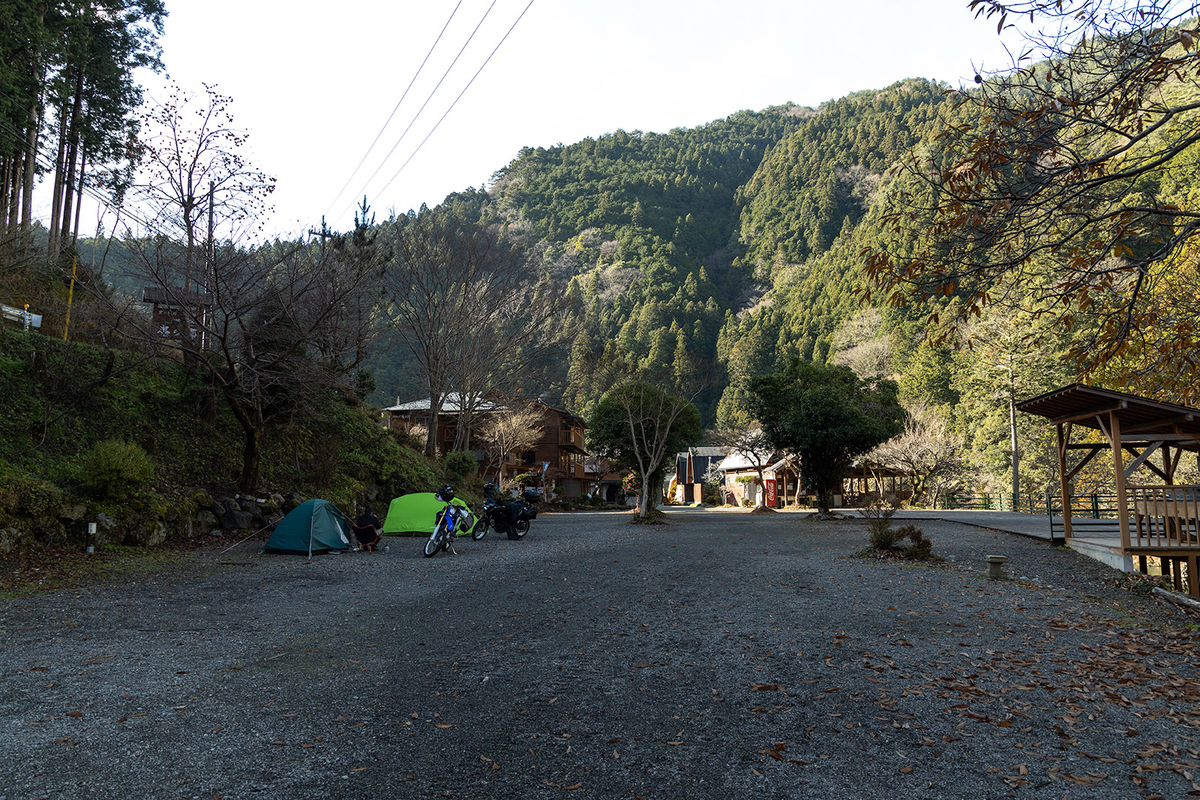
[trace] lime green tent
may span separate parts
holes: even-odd
[[[280,521],[265,546],[263,552],[276,553],[308,554],[311,559],[312,554],[350,550],[351,534],[349,521],[338,508],[326,500],[314,499],[297,506]]]
[[[391,500],[383,527],[383,534],[400,535],[416,535],[427,536],[432,533],[437,521],[437,515],[446,505],[433,493],[411,493]],[[464,529],[457,531],[458,535],[464,535],[470,531],[477,522],[473,514],[467,518],[470,524]],[[455,498],[451,503],[470,512],[469,507],[460,498]]]

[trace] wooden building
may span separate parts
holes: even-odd
[[[510,454],[500,468],[506,482],[521,473],[533,474],[539,477],[538,484],[550,492],[561,486],[564,497],[575,498],[591,491],[590,480],[585,468],[585,440],[586,422],[580,417],[562,409],[536,401],[531,406],[541,412],[541,437],[532,449]]]
[[[704,477],[712,465],[720,464],[728,454],[729,447],[690,447],[687,451],[677,454],[675,480],[675,502],[686,504],[703,502],[704,493]]]
[[[590,491],[590,480],[584,469],[586,423],[582,418],[567,411],[541,402],[532,402],[531,406],[540,412],[540,437],[533,448],[507,454],[499,469],[506,484],[519,474],[533,474],[536,478],[536,485],[551,494],[560,486],[566,498],[578,497]],[[440,453],[447,453],[454,447],[462,414],[462,401],[458,394],[448,395],[436,420],[431,420],[429,399],[396,404],[381,411],[385,428],[406,433],[416,430],[427,430],[430,424],[437,424],[436,445]],[[468,437],[467,448],[475,453],[481,470],[485,469],[484,446],[475,433],[489,416],[505,413],[503,406],[489,400],[477,402],[472,417],[472,431]]]

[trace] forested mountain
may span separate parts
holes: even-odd
[[[605,387],[597,384],[594,365],[608,353],[636,354],[646,368],[697,368],[709,377],[698,403],[708,424],[715,422],[722,394],[736,418],[738,376],[754,369],[768,369],[786,352],[824,360],[835,328],[855,313],[857,231],[890,164],[931,132],[944,87],[925,80],[907,80],[882,90],[859,92],[812,109],[788,104],[759,112],[743,111],[700,127],[661,134],[623,131],[552,148],[528,148],[494,175],[491,187],[446,198],[534,236],[544,268],[563,280],[574,340],[548,388],[569,407],[585,413]],[[403,393],[401,355],[391,346],[373,360],[380,401]]]

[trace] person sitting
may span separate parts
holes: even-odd
[[[373,552],[377,548],[382,546],[380,531],[382,523],[368,505],[357,519],[353,527],[355,535],[361,547],[369,552]]]

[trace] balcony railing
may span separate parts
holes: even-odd
[[[1132,506],[1135,525],[1130,537],[1131,546],[1141,548],[1163,548],[1200,549],[1200,486],[1127,486],[1128,497]]]

